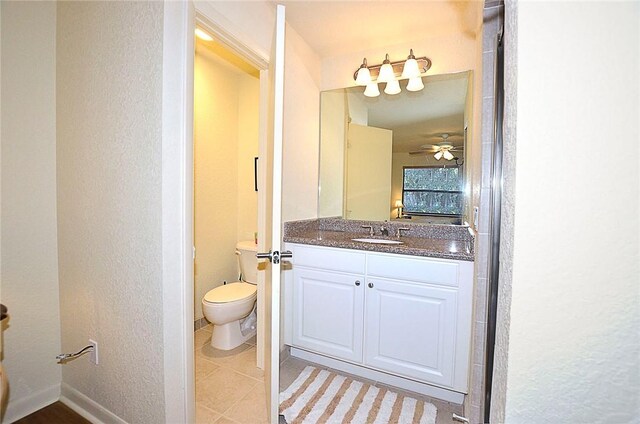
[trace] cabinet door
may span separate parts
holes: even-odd
[[[293,345],[336,357],[357,362],[362,362],[363,313],[364,299],[364,280],[362,275],[344,274],[309,269],[302,267],[294,267],[293,298],[294,307],[293,320]]]
[[[366,324],[364,361],[366,365],[411,378],[452,388],[455,355],[457,293],[456,289],[384,279],[368,278],[366,292]]]

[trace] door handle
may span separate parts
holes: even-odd
[[[288,258],[292,258],[292,251],[270,251],[268,252],[261,252],[256,254],[257,259],[268,259],[271,263],[275,264],[279,264],[281,259]]]
[[[370,282],[369,284],[368,282],[368,287],[371,288],[375,287],[374,286],[374,284]]]

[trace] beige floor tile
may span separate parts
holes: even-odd
[[[208,376],[196,382],[196,400],[197,404],[207,407],[222,414],[249,393],[254,386],[261,383],[251,378],[224,367],[221,367]]]
[[[217,424],[239,424],[234,421],[224,416],[222,416],[214,423]]]
[[[194,346],[196,349],[208,343],[210,343],[211,339],[211,335],[212,333],[203,329],[196,331],[194,335]]]
[[[209,360],[220,365],[224,365],[229,363],[234,360],[235,357],[243,352],[252,348],[252,346],[247,344],[243,344],[234,349],[226,351],[213,348],[210,344],[206,344],[196,349],[196,355],[200,356],[205,359]]]
[[[253,337],[246,341],[245,343],[251,345],[255,346],[256,344],[256,336],[253,336]]]
[[[196,408],[196,424],[211,424],[215,422],[220,418],[220,414],[217,413],[197,403]]]
[[[264,371],[256,367],[257,359],[256,347],[255,346],[236,355],[224,364],[241,373],[262,381],[264,377]]]
[[[291,385],[299,375],[302,371],[309,363],[296,358],[290,357],[280,365],[280,381],[279,383],[280,391],[283,391]]]
[[[225,416],[241,424],[268,424],[266,409],[266,397],[264,384],[258,384],[243,398],[224,414]]]
[[[208,376],[213,372],[219,368],[220,366],[210,361],[196,355],[195,360],[195,377],[196,381],[197,381]]]

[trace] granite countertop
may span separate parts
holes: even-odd
[[[285,234],[284,238],[286,242],[322,246],[379,252],[458,260],[469,261],[474,261],[473,246],[473,240],[455,240],[439,238],[432,238],[403,236],[399,239],[404,244],[373,244],[353,241],[352,238],[369,238],[368,233],[344,231],[336,231],[320,229],[307,229],[303,231],[297,231],[292,234]],[[394,240],[399,240],[394,237],[386,237],[374,236],[374,238]]]

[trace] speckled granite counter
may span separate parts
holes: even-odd
[[[287,222],[284,227],[284,241],[294,243],[340,248],[440,258],[469,261],[474,261],[474,239],[467,227],[443,225],[423,225],[417,224],[405,225],[401,223],[385,222],[352,221],[332,218]],[[399,240],[394,237],[398,228],[408,228],[400,239],[404,243],[399,245],[379,244],[373,244],[353,241],[352,238],[369,238],[369,230],[361,227],[364,225],[373,225],[375,232],[374,237],[380,239]],[[380,226],[387,228],[390,236],[380,236]]]

